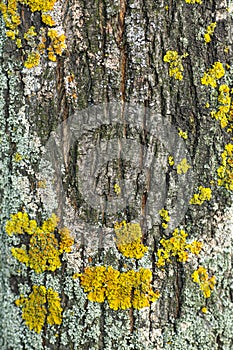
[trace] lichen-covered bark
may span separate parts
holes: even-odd
[[[133,349],[137,350],[174,349],[208,349],[229,350],[233,348],[232,334],[233,330],[232,305],[233,301],[231,256],[232,238],[232,211],[230,191],[217,186],[217,171],[225,144],[230,142],[231,135],[224,131],[205,107],[207,102],[214,109],[217,91],[201,84],[203,73],[216,61],[232,65],[231,37],[232,15],[227,9],[233,6],[225,1],[205,1],[200,5],[188,5],[184,0],[172,1],[133,0],[105,1],[68,0],[56,2],[60,12],[59,24],[63,26],[67,39],[67,49],[55,63],[43,60],[39,67],[31,69],[23,68],[23,56],[6,37],[4,21],[0,21],[0,74],[1,224],[1,274],[0,345],[2,350],[76,349],[85,350]],[[190,241],[195,239],[204,242],[204,247],[199,256],[190,257],[188,263],[173,262],[163,270],[156,267],[156,254],[162,234],[170,235],[161,229],[161,223],[148,216],[158,215],[157,203],[148,204],[154,190],[153,185],[166,189],[164,204],[170,211],[176,204],[177,191],[189,191],[189,187],[179,188],[179,175],[166,164],[168,153],[165,145],[146,126],[161,116],[165,124],[170,123],[178,133],[178,128],[188,132],[188,139],[183,141],[191,162],[194,176],[193,194],[200,185],[212,188],[212,200],[201,205],[189,205],[178,225],[189,234]],[[64,256],[62,268],[52,273],[37,274],[13,258],[10,249],[20,243],[20,238],[7,236],[4,227],[11,214],[25,209],[39,224],[55,211],[62,223],[69,227],[75,239],[73,250]],[[72,279],[73,272],[82,272],[85,266],[106,265],[124,271],[124,263],[130,268],[148,267],[153,271],[153,287],[160,290],[161,298],[143,310],[111,310],[107,303],[95,303],[88,300],[77,280]],[[40,335],[28,329],[21,317],[22,312],[14,303],[20,294],[29,295],[34,284],[55,289],[60,294],[63,310],[63,323],[59,326],[46,325]],[[124,220],[141,223],[144,244],[149,246],[149,251],[141,261],[125,260],[116,249],[113,237],[114,222]],[[210,298],[206,299],[190,276],[198,265],[204,265],[217,279],[217,284]],[[176,50],[180,54],[189,53],[182,61],[184,68],[182,81],[169,77],[168,66],[162,59],[168,50]],[[114,212],[109,209],[114,195],[114,183],[129,184],[131,193],[122,209]],[[88,182],[85,176],[85,157],[90,156],[96,196],[101,199],[99,209],[87,199]],[[214,36],[209,44],[204,44],[203,35],[210,22],[217,22]],[[64,162],[55,154],[55,163],[45,156],[52,148],[61,150]],[[141,112],[138,122],[132,112],[132,123],[128,123],[129,107]],[[223,81],[232,87],[231,67]],[[164,176],[158,184],[152,177],[164,169]],[[113,139],[117,148],[117,157],[111,159]],[[59,136],[53,141],[61,146],[48,143],[56,130]],[[125,145],[129,148],[129,160],[122,157]],[[70,124],[74,129],[75,139],[70,138]],[[105,163],[101,151],[108,156]],[[200,311],[207,306],[207,314]],[[16,153],[22,157],[17,162]],[[99,115],[103,115],[102,124]]]

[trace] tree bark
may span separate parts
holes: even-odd
[[[188,4],[185,0],[173,1],[131,0],[107,1],[58,0],[53,15],[65,32],[67,48],[53,63],[43,56],[38,67],[30,69],[24,67],[26,46],[19,50],[6,35],[6,27],[2,16],[0,26],[0,65],[1,223],[1,311],[0,344],[2,350],[76,349],[85,350],[133,349],[137,350],[174,349],[208,349],[229,350],[233,348],[233,321],[232,312],[233,300],[231,255],[232,239],[232,196],[229,190],[217,185],[217,170],[221,163],[221,155],[226,144],[231,142],[231,134],[221,127],[219,122],[210,116],[210,111],[217,108],[218,89],[200,84],[204,73],[216,62],[222,62],[225,68],[225,75],[217,84],[227,84],[232,89],[232,68],[226,69],[232,60],[232,8],[226,1],[204,0],[202,4]],[[54,212],[60,219],[59,227],[68,226],[75,241],[71,252],[62,256],[62,267],[54,272],[48,271],[38,274],[15,259],[11,253],[11,247],[20,245],[20,236],[9,237],[4,229],[10,215],[24,210],[41,225]],[[107,303],[90,302],[78,281],[71,278],[76,271],[82,273],[86,266],[111,266],[122,272],[125,267],[137,270],[141,267],[149,268],[153,272],[152,286],[161,293],[159,300],[142,309],[112,310]],[[58,292],[63,310],[61,325],[45,325],[39,334],[29,329],[22,318],[22,310],[14,304],[21,294],[29,296],[33,285],[43,285]],[[176,227],[187,231],[189,241],[198,240],[205,244],[199,256],[190,254],[187,264],[174,259],[162,269],[157,267],[157,253],[162,237],[169,238]],[[141,224],[144,244],[149,248],[147,254],[140,260],[124,258],[115,247],[114,222],[123,220]],[[210,276],[215,274],[217,283],[210,297],[206,299],[190,276],[199,265],[207,267]],[[162,60],[168,50],[189,54],[181,60],[184,68],[182,81],[169,76],[169,64]],[[26,5],[18,3],[21,20],[20,31],[25,32],[32,24],[38,29],[42,23],[37,11],[32,13]],[[188,202],[200,186],[212,188],[212,198],[201,205],[192,205]],[[187,173],[179,175],[174,167],[167,165],[168,155],[173,156],[177,165],[185,157],[191,166]],[[167,208],[172,219],[167,230],[162,229],[159,212],[163,207]],[[216,22],[216,28],[209,44],[204,42],[204,34],[210,22]],[[184,140],[178,134],[180,129],[188,132],[188,138]],[[114,187],[117,183],[121,188],[121,194],[117,196]],[[208,309],[207,313],[202,312],[204,306]]]

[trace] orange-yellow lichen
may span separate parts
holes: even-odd
[[[54,271],[61,266],[60,255],[65,252],[70,252],[74,241],[70,235],[70,231],[66,228],[63,228],[57,231],[57,239],[55,233],[58,223],[58,219],[54,213],[49,219],[44,221],[41,227],[38,227],[35,220],[29,220],[28,213],[19,212],[19,213],[11,215],[11,219],[6,224],[6,231],[9,235],[16,234],[26,234],[30,235],[30,238],[28,248],[24,245],[19,248],[12,248],[12,255],[19,261],[34,269],[36,273],[41,273],[47,270]]]
[[[215,276],[209,277],[209,276],[206,269],[204,267],[200,266],[198,269],[193,272],[192,277],[194,282],[199,284],[200,288],[202,291],[205,298],[209,298],[213,290],[216,283],[216,278]]]
[[[66,47],[65,40],[66,38],[64,34],[60,34],[54,29],[49,29],[48,32],[48,37],[50,38],[51,42],[49,47],[48,48],[48,57],[51,61],[55,61],[56,59],[56,55],[62,55],[62,53],[67,46]]]
[[[121,273],[110,266],[109,267],[101,266],[94,267],[86,267],[83,274],[75,274],[72,278],[80,278],[80,284],[86,293],[88,293],[87,297],[90,301],[102,303],[107,300],[110,308],[114,310],[123,309],[127,309],[132,307],[138,309],[149,306],[151,302],[155,302],[160,296],[158,291],[154,292],[151,287],[152,273],[149,269],[141,268],[137,271],[131,270]]]
[[[189,251],[194,254],[199,254],[199,253],[202,248],[203,244],[202,242],[194,241],[190,244],[187,243],[186,238],[188,235],[184,230],[180,230],[176,228],[173,232],[171,238],[167,239],[162,238],[159,243],[164,247],[162,248],[157,250],[157,258],[158,256],[157,266],[160,267],[165,266],[166,262],[171,262],[171,259],[173,256],[176,257],[179,262],[186,262],[188,259],[188,251]]]
[[[127,223],[123,221],[119,223],[117,222],[115,223],[114,228],[116,235],[116,245],[118,249],[125,257],[130,258],[134,258],[139,259],[143,257],[148,248],[141,243],[142,235],[140,224],[136,223]]]
[[[47,323],[52,325],[57,324],[57,325],[61,324],[62,320],[62,308],[60,302],[60,298],[57,292],[50,288],[48,290],[43,286],[33,285],[31,293],[27,299],[22,295],[14,302],[18,307],[22,307],[22,317],[25,321],[30,330],[34,330],[35,332],[40,333],[45,323],[47,316]]]

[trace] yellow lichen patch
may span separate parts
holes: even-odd
[[[121,191],[121,189],[119,185],[118,184],[114,184],[114,193],[115,191],[116,195],[120,195]]]
[[[32,39],[32,37],[36,37],[37,35],[36,31],[35,33],[35,28],[36,27],[32,26],[28,29],[28,31],[24,33],[24,38],[27,42],[28,41]]]
[[[8,37],[13,40],[17,39],[16,38],[16,31],[10,30],[6,31],[7,38]]]
[[[18,48],[22,48],[22,40],[19,38],[17,38],[15,42],[17,47]]]
[[[177,164],[177,173],[179,174],[183,174],[187,173],[187,171],[192,167],[187,163],[187,159],[185,157],[184,160],[183,158],[179,164]]]
[[[218,103],[219,103],[218,109],[217,111],[213,111],[211,112],[211,116],[220,122],[221,127],[224,128],[228,126],[229,122],[232,122],[231,106],[230,87],[224,84],[219,87]]]
[[[194,282],[199,284],[200,288],[201,289],[203,293],[205,298],[209,298],[213,290],[216,283],[216,278],[215,276],[209,277],[209,276],[206,269],[204,267],[200,266],[198,269],[193,272],[192,277]]]
[[[118,249],[125,257],[130,258],[134,258],[138,259],[142,258],[145,253],[146,251],[147,253],[148,248],[141,243],[142,235],[141,228],[139,224],[137,223],[127,223],[123,221],[119,223],[117,222],[115,223],[114,228],[116,235],[116,244]]]
[[[51,288],[50,287],[47,291],[47,298],[48,308],[47,323],[51,325],[57,324],[58,325],[62,323],[62,308],[60,302],[61,300],[58,293]]]
[[[30,69],[39,65],[40,61],[40,56],[39,52],[31,52],[28,56],[26,62],[25,60],[24,66],[29,69]]]
[[[21,234],[25,233],[29,234],[33,234],[37,228],[37,224],[35,220],[29,220],[28,214],[24,212],[19,212],[15,214],[11,214],[11,220],[8,220],[5,227],[7,233],[10,237],[13,233],[16,234]]]
[[[158,291],[154,292],[151,287],[152,273],[149,269],[141,268],[137,271],[131,270],[121,273],[110,266],[109,267],[101,266],[94,267],[88,267],[85,269],[83,274],[75,274],[72,278],[80,278],[80,283],[85,292],[88,293],[87,297],[90,301],[102,303],[107,300],[110,308],[114,310],[122,309],[124,310],[133,307],[137,309],[140,309],[144,307],[148,307],[150,303],[156,301],[160,296]]]
[[[209,43],[211,41],[211,37],[213,34],[216,27],[216,22],[213,22],[208,25],[210,26],[207,26],[206,33],[204,35],[204,39],[205,43]]]
[[[35,285],[34,284],[32,293],[30,294],[28,298],[21,297],[21,298],[15,301],[16,305],[22,307],[22,317],[25,321],[26,325],[28,326],[30,330],[34,330],[35,332],[40,333],[44,325],[46,316],[46,306],[45,308],[46,300],[46,288],[43,286],[39,286]]]
[[[11,250],[12,256],[16,258],[19,262],[26,264],[28,267],[29,261],[29,257],[27,253],[26,248],[22,248],[22,247],[20,248],[12,248]]]
[[[204,85],[209,85],[214,88],[217,87],[217,80],[221,78],[225,75],[225,70],[222,63],[220,62],[215,62],[212,66],[212,68],[208,69],[208,71],[204,73],[203,77],[201,79],[201,83]]]
[[[43,180],[39,180],[37,184],[38,188],[45,189],[46,187],[46,181],[44,178]]]
[[[14,161],[18,163],[19,162],[23,159],[22,155],[20,153],[16,152],[14,156]]]
[[[202,4],[202,0],[185,0],[186,3],[191,4]]]
[[[199,193],[194,195],[190,201],[189,203],[192,204],[201,205],[205,202],[204,201],[212,199],[211,198],[212,192],[210,188],[206,188],[202,186],[199,186]]]
[[[224,152],[221,154],[222,160],[221,166],[217,169],[218,179],[218,185],[221,186],[225,187],[227,189],[232,191],[233,189],[233,144],[228,143],[225,147]]]
[[[188,137],[188,132],[186,131],[182,131],[179,127],[178,132],[179,136],[184,139],[186,140]]]
[[[56,24],[52,18],[51,15],[43,13],[42,12],[41,20],[42,18],[42,22],[49,26],[54,26]]]
[[[49,37],[51,41],[49,46],[48,49],[48,56],[49,60],[54,61],[56,61],[56,55],[62,55],[62,53],[67,46],[65,43],[66,38],[64,34],[60,34],[54,29],[49,29],[48,32],[48,37]]]
[[[169,156],[168,157],[168,164],[171,166],[175,165],[174,164],[174,159],[171,155]]]
[[[70,234],[70,230],[66,227],[62,227],[64,228],[59,229],[60,239],[61,239],[59,244],[60,252],[71,252],[71,248],[74,243],[74,239],[72,238]]]
[[[18,1],[24,4],[27,4],[32,12],[38,11],[42,12],[46,12],[52,10],[57,0],[20,0]]]
[[[158,256],[157,266],[160,267],[165,266],[166,262],[171,262],[171,259],[173,256],[176,257],[179,262],[186,262],[188,259],[188,251],[189,251],[194,254],[199,254],[200,250],[201,250],[203,245],[201,242],[195,241],[194,241],[190,244],[187,243],[186,238],[189,235],[183,230],[175,229],[172,234],[172,238],[166,239],[162,238],[159,243],[164,247],[162,248],[157,250],[157,258]]]
[[[58,223],[58,219],[54,213],[49,219],[44,221],[41,227],[38,227],[35,220],[29,220],[28,214],[20,212],[19,213],[11,215],[11,220],[7,221],[6,226],[6,231],[9,235],[16,234],[30,234],[29,247],[23,246],[19,248],[12,248],[12,255],[19,261],[34,269],[36,273],[41,273],[47,270],[54,271],[61,266],[60,255],[65,252],[70,252],[72,246],[74,241],[70,235],[70,231],[66,228],[63,228],[57,231],[57,239],[55,235],[55,231]]]
[[[182,63],[182,59],[188,56],[188,54],[186,53],[182,55],[179,55],[177,51],[168,50],[164,56],[163,58],[164,62],[170,63],[169,64],[169,76],[172,77],[177,80],[182,80],[183,78],[183,77],[182,73],[184,69]]]
[[[29,260],[28,264],[30,268],[34,269],[36,273],[41,273],[47,270],[54,271],[61,266],[59,246],[58,240],[56,238],[54,232],[44,231],[40,228],[37,228],[36,234],[32,235],[28,252]]]
[[[34,330],[35,332],[40,333],[45,323],[47,315],[47,322],[52,325],[57,324],[61,324],[62,320],[62,308],[60,302],[60,298],[57,292],[56,292],[50,288],[48,290],[43,286],[33,285],[32,289],[34,289],[27,299],[23,295],[14,302],[18,307],[22,307],[22,317],[25,321],[30,330]]]
[[[168,223],[170,221],[170,217],[167,210],[163,208],[163,210],[162,208],[159,212],[160,216],[163,221],[162,224],[162,226],[165,230],[168,226],[167,222]]]

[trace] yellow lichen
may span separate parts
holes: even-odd
[[[188,54],[186,53],[182,55],[179,55],[177,51],[168,50],[164,56],[163,58],[164,62],[170,63],[169,64],[169,73],[170,77],[174,77],[177,80],[182,80],[183,78],[183,77],[182,73],[184,69],[182,63],[182,58],[184,58],[188,56]]]
[[[47,270],[54,271],[61,266],[60,255],[65,252],[70,252],[72,246],[74,241],[70,235],[70,231],[66,228],[58,230],[56,239],[55,232],[58,223],[58,219],[54,213],[49,219],[44,221],[41,227],[38,227],[35,220],[29,220],[28,214],[20,212],[19,213],[11,215],[11,220],[7,221],[6,226],[6,231],[9,235],[16,234],[26,234],[30,235],[30,238],[28,247],[24,246],[17,248],[12,248],[12,255],[19,261],[34,269],[36,273],[41,273]]]
[[[168,157],[168,162],[170,166],[173,166],[174,164],[174,159],[171,155],[169,156]]]
[[[217,111],[213,110],[211,113],[211,116],[220,122],[221,127],[224,128],[231,122],[232,122],[231,100],[231,98],[230,94],[231,90],[228,85],[222,84],[219,88],[218,102],[219,104],[218,109]],[[231,128],[228,130],[231,131]]]
[[[206,188],[202,186],[199,186],[199,193],[194,195],[190,201],[189,203],[192,204],[202,205],[204,202],[204,201],[212,199],[211,198],[212,192],[210,188]]]
[[[168,226],[167,222],[168,223],[170,221],[170,217],[167,210],[163,208],[159,211],[160,217],[161,217],[163,221],[162,224],[162,226],[165,230]]]
[[[199,254],[200,250],[201,250],[203,245],[202,243],[197,241],[193,241],[191,244],[187,243],[186,238],[188,235],[184,230],[180,230],[176,228],[173,232],[171,238],[167,239],[162,238],[159,243],[164,247],[159,249],[158,248],[157,255],[158,259],[157,262],[157,266],[160,267],[165,266],[166,262],[171,262],[171,257],[177,257],[178,262],[186,262],[188,259],[188,251],[189,251],[193,254]]]
[[[35,32],[35,28],[36,27],[32,26],[28,29],[28,31],[24,33],[24,38],[27,42],[28,41],[33,37],[37,36],[37,33]]]
[[[185,0],[186,3],[191,4],[202,4],[202,0]]]
[[[186,131],[182,131],[179,127],[178,132],[179,136],[184,139],[186,140],[188,137],[188,132]]]
[[[60,34],[54,29],[49,29],[48,32],[48,37],[49,37],[51,41],[49,46],[48,49],[48,56],[49,60],[54,61],[56,60],[56,55],[62,55],[62,53],[67,46],[66,47],[65,40],[66,38],[64,34]]]
[[[149,269],[141,268],[137,271],[131,270],[121,273],[110,266],[109,267],[101,266],[97,266],[93,267],[86,267],[83,274],[75,274],[73,278],[80,278],[80,284],[86,293],[88,293],[87,297],[90,301],[102,303],[107,300],[110,308],[114,310],[122,309],[124,310],[132,307],[138,309],[149,306],[151,302],[155,302],[160,296],[158,291],[154,292],[151,287],[152,273]]]
[[[177,173],[179,174],[183,174],[187,173],[187,171],[192,167],[187,163],[187,159],[185,157],[184,160],[183,158],[179,164],[177,164]]]
[[[117,222],[115,223],[114,228],[116,235],[116,244],[118,249],[125,257],[130,258],[134,258],[138,259],[142,258],[145,253],[146,251],[147,253],[148,248],[141,243],[142,235],[141,228],[139,224],[137,223],[127,223],[123,221],[119,223]]]
[[[19,2],[27,4],[32,12],[38,11],[42,12],[46,12],[52,10],[57,0],[19,0]]]
[[[120,195],[121,191],[121,189],[119,185],[118,184],[114,184],[114,193],[115,191],[116,195]]]
[[[201,83],[208,86],[209,85],[214,88],[217,87],[217,80],[221,78],[225,75],[225,70],[221,62],[215,62],[212,66],[212,68],[208,69],[208,71],[203,73],[205,74],[203,76],[201,79]]]
[[[29,217],[27,213],[25,212],[19,212],[15,214],[11,214],[11,220],[8,220],[5,227],[7,233],[10,237],[13,233],[18,234],[22,234],[26,233],[29,234],[33,234],[37,228],[37,224],[35,220],[29,220]]]
[[[207,26],[206,33],[204,35],[204,39],[205,43],[209,43],[211,41],[211,37],[213,34],[216,27],[216,22],[213,22],[208,25],[210,26]]]
[[[18,163],[19,162],[23,159],[22,155],[20,153],[16,152],[14,156],[14,161]]]
[[[57,324],[58,325],[62,323],[62,308],[60,302],[61,300],[58,293],[51,288],[50,287],[47,291],[47,298],[48,308],[47,323],[51,325]]]
[[[220,166],[217,170],[218,178],[218,185],[221,186],[225,187],[227,189],[232,191],[233,189],[233,144],[228,143],[225,147],[224,151],[221,155],[222,159],[222,162]]]
[[[40,54],[37,52],[31,52],[28,56],[27,60],[25,61],[24,66],[29,69],[30,69],[39,65],[40,61]]]
[[[51,15],[42,13],[42,14],[41,18],[43,23],[47,24],[49,26],[54,26],[56,24],[52,18]]]
[[[62,308],[60,302],[60,298],[57,292],[50,288],[48,290],[43,286],[33,285],[31,293],[27,299],[22,295],[15,302],[16,306],[22,307],[22,317],[25,321],[30,330],[34,330],[35,332],[40,333],[45,323],[47,316],[47,321],[50,325],[61,324],[62,320]]]
[[[213,290],[216,283],[216,278],[215,276],[209,277],[209,276],[206,269],[204,267],[200,266],[198,269],[193,272],[192,277],[194,282],[199,284],[200,288],[202,291],[205,298],[209,298]]]

